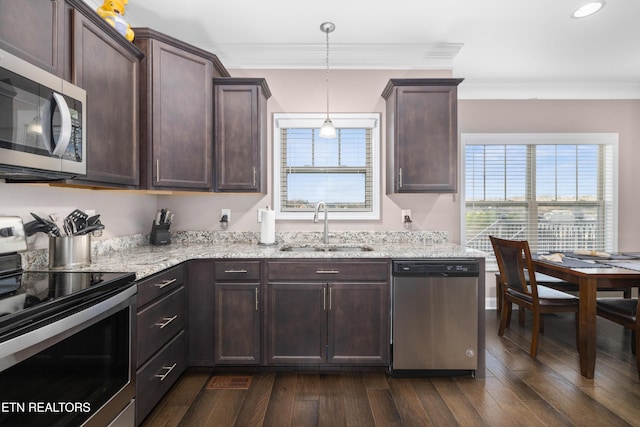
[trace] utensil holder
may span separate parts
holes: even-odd
[[[54,269],[64,269],[68,268],[89,266],[91,263],[91,234],[85,234],[87,235],[71,236],[49,237],[49,268]]]
[[[150,243],[153,245],[166,245],[171,243],[171,238],[169,229],[171,224],[166,223],[162,224],[158,224],[154,221],[152,224],[152,229],[150,235]]]

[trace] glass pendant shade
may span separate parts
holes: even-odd
[[[330,22],[324,22],[320,27],[321,31],[323,31],[326,35],[326,106],[327,108],[326,119],[322,126],[320,129],[319,137],[323,138],[336,138],[336,131],[335,127],[329,117],[329,45],[329,33],[335,30],[335,25]]]
[[[327,116],[327,118],[320,129],[319,136],[322,138],[336,138],[336,131],[335,127],[330,119]]]

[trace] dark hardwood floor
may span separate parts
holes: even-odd
[[[171,426],[403,426],[640,426],[640,384],[634,358],[630,349],[630,333],[619,326],[604,319],[598,319],[598,348],[595,377],[591,381],[580,376],[575,339],[574,318],[572,314],[545,316],[545,335],[541,337],[537,359],[530,359],[529,354],[531,319],[523,329],[517,323],[517,314],[503,338],[497,336],[498,322],[494,311],[487,311],[486,357],[487,367],[486,378],[459,377],[398,379],[387,376],[384,372],[323,371],[233,372],[238,375],[248,375],[252,379],[248,389],[206,389],[211,376],[230,374],[201,368],[188,370],[144,422],[145,427]]]

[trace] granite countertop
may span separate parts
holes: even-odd
[[[273,246],[259,244],[259,233],[247,232],[173,232],[171,245],[153,246],[148,243],[148,235],[138,235],[95,242],[92,243],[92,261],[90,266],[70,269],[70,271],[134,272],[138,280],[190,259],[292,259],[296,258],[315,259],[363,258],[392,259],[485,257],[485,253],[449,243],[446,233],[438,232],[346,232],[330,233],[329,247],[356,247],[365,246],[371,249],[366,251],[311,251],[293,252],[280,250],[285,246],[308,247],[327,247],[322,241],[322,233],[299,233],[285,232],[276,234],[276,242]],[[23,256],[23,269],[28,270],[48,269],[48,250],[26,252]]]

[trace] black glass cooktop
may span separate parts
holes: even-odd
[[[5,275],[0,277],[0,332],[17,323],[22,323],[32,318],[69,308],[105,294],[118,291],[131,285],[135,280],[135,273],[69,272],[44,271],[40,272],[28,271],[22,271],[14,274]]]

